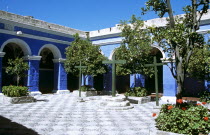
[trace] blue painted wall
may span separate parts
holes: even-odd
[[[71,42],[72,40],[73,42],[73,38],[61,36],[52,34],[39,31],[35,30],[33,30],[29,29],[16,26],[14,27],[14,31],[22,31],[22,32],[27,34],[39,36],[44,37],[55,39],[67,41]]]
[[[40,40],[34,39],[23,37],[12,35],[0,33],[0,46],[6,41],[13,38],[17,38],[22,40],[26,42],[29,46],[31,50],[33,56],[34,55],[38,55],[38,53],[41,47],[47,44],[51,44],[56,46],[60,51],[62,56],[62,58],[66,58],[65,52],[65,48],[69,46],[70,45],[63,44],[52,42]]]

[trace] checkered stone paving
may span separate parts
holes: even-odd
[[[84,102],[78,102],[78,97],[70,93],[71,94],[59,95],[55,94],[41,95],[35,96],[38,102],[30,103],[18,104],[14,104],[6,105],[0,104],[0,135],[177,135],[174,133],[164,132],[156,129],[155,124],[154,118],[152,117],[153,107],[156,104],[153,102],[142,104],[131,104],[135,107],[133,109],[123,110],[108,110],[104,109],[99,106],[100,101],[100,97],[92,98],[86,98]]]

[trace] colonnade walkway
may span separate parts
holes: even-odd
[[[6,105],[0,104],[0,135],[177,135],[174,133],[164,132],[156,129],[155,124],[154,117],[151,116],[154,111],[153,107],[155,104],[155,102],[151,102],[142,104],[131,104],[135,107],[133,109],[123,110],[107,110],[99,106],[100,98],[84,98],[85,102],[78,102],[78,98],[72,94],[59,95],[55,94],[49,94],[45,95],[39,95],[34,97],[39,101],[33,103],[15,104],[10,104]]]

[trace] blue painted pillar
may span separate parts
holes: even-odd
[[[84,84],[87,85],[94,87],[93,86],[93,77],[90,75],[84,75],[86,76],[82,75],[82,83],[81,81],[82,85],[81,83],[82,87]],[[84,82],[85,80],[85,84]]]
[[[172,97],[176,96],[177,88],[176,80],[174,79],[170,70],[168,66],[167,65],[163,65],[163,96],[174,96]]]
[[[206,80],[205,81],[205,86],[206,90],[210,92],[210,81]]]
[[[5,52],[0,52],[0,93],[2,93],[2,60],[5,54]]]
[[[41,94],[41,92],[39,90],[39,66],[41,58],[41,56],[26,56],[28,57],[24,57],[26,61],[28,61],[29,68],[28,72],[27,81],[27,86],[29,87],[29,91],[30,91],[32,96],[33,95]]]
[[[145,76],[140,74],[130,74],[130,88],[139,87],[145,87]]]
[[[71,91],[67,90],[67,74],[64,67],[64,63],[65,59],[60,58],[58,59],[53,59],[54,65],[54,88],[53,92],[57,92],[59,94],[63,94],[68,93]]]

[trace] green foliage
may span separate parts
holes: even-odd
[[[103,64],[102,63],[103,60],[106,60],[105,55],[104,57],[101,53],[100,46],[96,46],[92,44],[89,40],[84,40],[80,38],[78,34],[75,34],[74,37],[75,38],[74,40],[69,47],[66,48],[66,59],[65,64],[64,62],[66,72],[70,72],[76,75],[78,75],[79,71],[79,69],[74,67],[79,65],[81,60],[82,66],[87,66],[87,68],[81,70],[84,75],[90,75],[95,76],[98,74],[102,74],[106,72],[106,66]]]
[[[158,15],[159,17],[163,17],[167,11],[167,5],[166,1],[160,0],[148,0],[145,5],[147,6],[145,8],[141,8],[142,10],[142,15],[143,15],[148,11],[154,11],[159,14]]]
[[[210,53],[209,48],[210,50],[210,44],[206,45],[205,45],[200,48],[195,48],[194,53],[192,55],[190,59],[189,65],[187,69],[187,71],[190,75],[191,76],[201,80],[210,80],[210,69],[209,65],[210,57]]]
[[[210,103],[210,92],[206,90],[204,91],[199,94],[200,98],[201,103],[202,102],[205,102]]]
[[[3,94],[9,97],[16,97],[27,96],[29,94],[28,89],[28,87],[20,86],[15,86],[12,85],[8,86],[3,86],[2,89]]]
[[[29,69],[29,67],[27,63],[23,61],[23,58],[16,58],[15,60],[11,59],[8,60],[8,66],[6,68],[6,73],[13,75],[16,75],[17,79],[17,86],[19,85],[19,81],[21,77],[25,77],[26,75],[25,76],[25,71]]]
[[[132,16],[132,17],[128,22],[129,24],[126,22],[122,22],[121,28],[122,30],[121,36],[124,37],[123,39],[120,47],[116,49],[115,54],[116,54],[116,58],[119,59],[126,60],[126,64],[118,64],[116,68],[116,74],[119,75],[135,74],[138,73],[150,76],[154,73],[153,68],[144,67],[144,64],[147,64],[152,62],[152,57],[150,56],[151,50],[151,36],[148,30],[144,29],[142,29],[144,26],[144,22],[140,20],[134,16]]]
[[[176,93],[178,99],[182,97],[182,94],[184,90],[184,82],[187,74],[187,70],[191,72],[199,69],[202,67],[195,66],[196,62],[195,58],[196,54],[196,48],[203,48],[204,42],[204,36],[196,32],[199,28],[202,15],[208,12],[209,6],[209,0],[191,0],[191,5],[187,5],[187,6],[182,8],[185,13],[185,16],[174,16],[173,11],[170,0],[162,1],[164,0],[148,0],[146,3],[146,7],[141,10],[144,15],[147,11],[154,11],[158,13],[159,17],[163,17],[166,14],[168,14],[168,25],[165,27],[153,27],[149,28],[153,36],[153,41],[159,45],[168,55],[168,60],[172,63],[170,63],[169,67],[173,75],[177,82],[178,86],[177,91],[177,95]],[[199,54],[199,51],[197,51],[197,54]],[[175,60],[174,58],[175,55]]]
[[[147,90],[145,88],[141,87],[133,87],[135,88],[131,88],[127,93],[126,91],[125,96],[129,96],[142,97],[147,96]]]
[[[89,90],[92,90],[93,89],[92,86],[88,85],[84,85],[82,86],[81,87],[81,91],[85,92]]]
[[[158,129],[165,131],[178,133],[182,134],[197,135],[200,133],[206,134],[210,133],[210,120],[204,120],[204,116],[205,117],[208,119],[210,116],[210,114],[208,114],[208,109],[200,105],[192,105],[184,104],[180,107],[177,107],[167,104],[164,105],[163,104],[159,115],[156,119],[156,124]],[[170,105],[170,109],[169,107]]]

